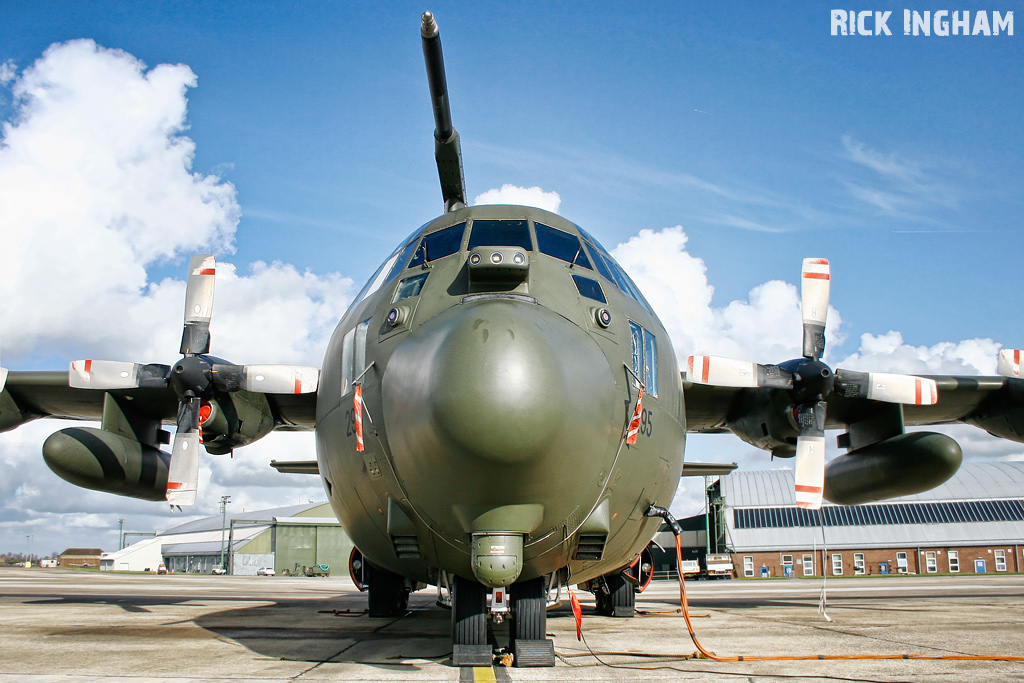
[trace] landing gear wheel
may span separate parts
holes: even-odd
[[[634,617],[635,608],[635,595],[634,586],[623,578],[620,573],[616,573],[603,576],[607,590],[607,594],[598,594],[597,604],[599,613],[603,615],[622,618]]]
[[[452,585],[452,624],[453,664],[457,667],[480,666],[490,666],[493,658],[493,650],[487,639],[487,590],[482,584],[456,576]]]
[[[368,580],[368,589],[369,617],[374,618],[387,618],[400,616],[407,611],[410,590],[403,577],[364,560],[364,575]]]
[[[510,635],[513,641],[518,640],[543,640],[546,636],[546,610],[547,596],[545,576],[527,581],[513,584],[510,589],[512,620],[510,626]]]
[[[481,584],[456,575],[453,587],[452,606],[452,640],[453,644],[478,646],[487,644],[487,589]]]
[[[546,576],[513,584],[510,588],[510,597],[512,616],[510,627],[511,648],[514,656],[513,663],[515,667],[553,667],[555,663],[553,641],[546,639],[547,585]]]

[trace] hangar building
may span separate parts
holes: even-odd
[[[333,572],[346,571],[352,544],[335,517],[329,503],[322,502],[276,508],[253,512],[237,512],[229,514],[224,524],[220,514],[179,525],[116,552],[103,554],[101,569],[111,570],[154,571],[161,562],[173,572],[211,573],[214,567],[220,565],[223,550],[228,573],[240,575],[254,575],[259,567],[273,567],[277,574],[293,574],[318,564],[327,564]]]
[[[736,576],[820,576],[898,573],[963,573],[1020,572],[1024,559],[1024,463],[1016,462],[967,463],[946,483],[925,493],[855,506],[825,504],[819,512],[796,508],[793,497],[794,481],[792,469],[740,472],[721,477],[708,488],[708,528],[712,530],[712,551],[732,553]]]

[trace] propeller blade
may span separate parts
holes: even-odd
[[[186,398],[179,405],[177,423],[177,429],[172,446],[171,458],[169,466],[166,498],[169,503],[179,505],[191,505],[195,503],[198,487],[200,435],[199,430],[199,410],[202,402],[196,398]]]
[[[795,499],[798,507],[817,510],[821,507],[823,495],[825,459],[825,450],[824,427],[827,402],[821,401],[800,406],[797,413],[797,420],[800,432],[797,440],[795,462]]]
[[[804,335],[803,340],[803,357],[818,359],[824,354],[825,342],[824,332],[830,297],[830,268],[828,260],[819,258],[807,258],[803,260],[801,286],[801,305]]]
[[[751,388],[757,386],[757,364],[752,362],[716,356],[698,355],[690,355],[687,361],[687,379],[695,383],[708,385]]]
[[[144,387],[166,387],[169,366],[156,364],[140,364],[129,362],[97,360],[77,360],[70,363],[69,386],[75,388],[106,390],[125,389]]]
[[[1014,349],[1002,349],[999,354],[997,372],[1001,375],[1013,378],[1021,378],[1021,361],[1022,351]]]
[[[695,383],[715,386],[749,388],[760,387],[789,389],[793,386],[793,375],[777,365],[764,365],[742,360],[713,356],[694,355],[689,357],[687,363],[687,379]]]
[[[935,405],[938,401],[938,390],[936,380],[909,375],[886,373],[866,373],[840,369],[836,373],[836,385],[838,393],[845,397],[857,398],[861,397],[884,402],[914,405]]]
[[[275,394],[301,394],[314,392],[318,389],[319,369],[314,367],[290,365],[244,365],[213,364],[211,371],[211,376],[215,385],[223,391],[236,391],[240,389],[255,392]]]
[[[196,254],[191,259],[186,289],[184,320],[184,327],[180,352],[183,355],[208,353],[210,344],[209,327],[213,309],[215,280],[215,257],[209,254]]]
[[[78,360],[70,362],[69,386],[73,388],[94,389],[125,389],[134,388],[139,385],[139,365],[131,362],[96,360]]]
[[[8,369],[0,367],[0,393],[4,390],[5,385],[8,374]]]

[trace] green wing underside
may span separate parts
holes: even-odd
[[[846,398],[833,394],[828,399],[826,428],[839,429],[868,422],[883,413],[901,412],[903,425],[918,425],[964,423],[974,425],[1002,438],[1024,443],[1024,380],[994,376],[923,376],[936,381],[939,393],[938,403],[926,406],[886,404],[864,398]],[[751,431],[761,426],[757,423],[763,416],[765,425],[784,420],[789,404],[787,391],[779,389],[757,389],[718,387],[688,382],[683,372],[687,431],[693,433],[714,433]]]
[[[68,371],[11,371],[0,395],[0,431],[7,431],[32,420],[45,417],[97,421],[102,418],[107,393],[138,418],[158,421],[165,424],[175,424],[179,399],[170,387],[117,390],[107,391],[68,387]],[[275,430],[300,431],[312,430],[315,425],[316,394],[279,395],[238,392],[253,397],[265,398],[273,414]]]

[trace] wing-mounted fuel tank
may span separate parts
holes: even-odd
[[[459,134],[454,128],[452,123],[448,92],[438,26],[431,12],[427,12],[422,15],[421,33],[423,50],[435,123],[435,156],[446,212],[466,206],[466,191]]]
[[[169,434],[161,429],[161,420],[157,417],[140,415],[138,411],[133,411],[128,401],[108,393],[104,396],[102,427],[73,427],[60,430],[48,437],[43,446],[43,457],[50,469],[64,480],[81,487],[119,495],[155,501],[165,500],[170,456],[160,450],[160,445],[169,443]]]

